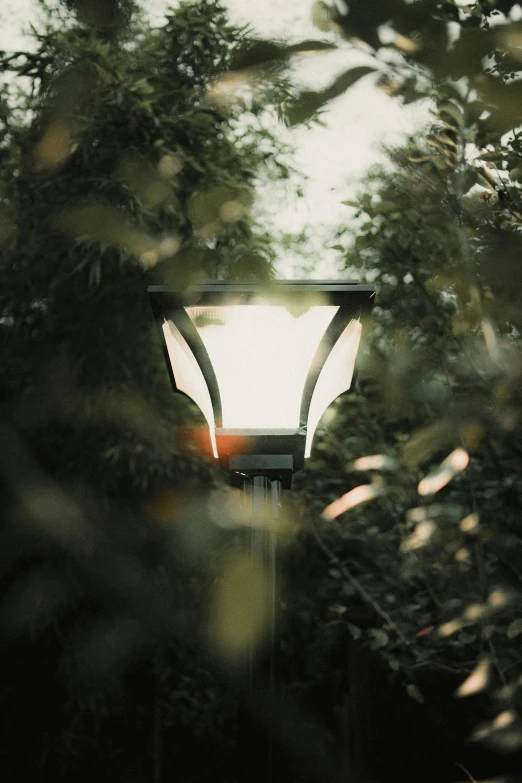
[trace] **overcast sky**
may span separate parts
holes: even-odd
[[[317,239],[311,252],[309,276],[317,277],[340,276],[338,253],[324,249],[325,243],[340,223],[349,219],[349,210],[339,202],[352,196],[357,183],[371,165],[382,158],[381,145],[395,141],[423,127],[428,119],[427,106],[414,104],[405,108],[373,87],[373,76],[364,78],[344,95],[333,101],[323,116],[325,127],[316,126],[311,129],[297,128],[284,132],[296,149],[295,166],[307,176],[303,198],[295,198],[287,189],[263,194],[263,207],[268,209],[274,226],[297,232],[306,226]],[[329,38],[313,27],[311,16],[313,0],[259,0],[225,0],[233,22],[248,22],[259,35],[296,41],[313,38]],[[363,63],[360,54],[356,55],[345,48],[335,53],[305,58],[296,73],[304,85],[316,89],[326,85],[336,75],[349,67]],[[0,15],[0,48],[9,51],[27,45],[21,33],[34,18],[35,6],[33,0],[2,0]],[[303,262],[288,258],[278,264],[279,276],[293,276],[302,272],[298,267]],[[159,23],[169,3],[164,0],[149,0],[146,6],[154,21]]]

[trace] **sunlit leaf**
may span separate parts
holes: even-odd
[[[38,165],[47,167],[51,167],[63,162],[70,153],[72,146],[71,132],[69,127],[63,122],[54,122],[49,126],[37,147],[36,152],[36,160]]]
[[[438,106],[438,111],[441,116],[448,115],[451,120],[457,127],[461,127],[463,123],[464,119],[463,113],[460,107],[451,101],[448,101],[443,103]]]
[[[316,0],[313,5],[312,12],[312,21],[315,27],[322,31],[327,32],[333,28],[335,17],[333,11],[329,5],[321,0]]]
[[[464,619],[472,621],[476,621],[481,619],[487,611],[487,607],[480,604],[471,604],[465,609],[464,614]]]
[[[360,458],[354,461],[353,465],[353,469],[359,471],[382,470],[389,471],[393,471],[397,469],[398,465],[397,461],[393,458],[382,454],[377,455],[373,455]]]
[[[519,618],[513,621],[508,627],[506,633],[508,638],[513,639],[522,634],[522,619]]]
[[[489,594],[488,601],[489,605],[495,609],[501,609],[507,606],[510,602],[510,596],[508,592],[502,589],[495,589]]]
[[[438,469],[430,475],[421,480],[418,486],[418,491],[420,495],[427,495],[435,493],[445,486],[453,477],[466,468],[469,462],[469,455],[464,449],[460,448],[455,450],[443,461]]]
[[[416,52],[420,47],[419,42],[401,34],[398,34],[396,38],[394,39],[393,44],[395,47],[409,54]]]
[[[510,725],[514,722],[516,718],[516,714],[511,710],[506,710],[498,714],[493,723],[493,727],[497,729],[505,728]]]
[[[489,679],[490,665],[488,660],[481,662],[463,683],[459,687],[455,693],[456,697],[463,697],[471,695],[483,690],[487,686]]]
[[[438,632],[441,637],[446,637],[450,636],[459,631],[462,626],[461,622],[457,620],[451,620],[439,626]]]
[[[353,489],[325,508],[322,515],[326,519],[331,520],[352,508],[364,502],[366,502],[382,495],[384,491],[384,487],[378,484],[364,484]]]
[[[433,521],[429,520],[424,520],[417,525],[414,532],[406,541],[403,546],[403,550],[414,550],[424,546],[429,542],[432,536],[436,531],[437,527]]]
[[[230,71],[222,76],[208,88],[206,95],[208,100],[226,109],[242,97],[244,90],[251,88],[251,78],[246,71]]]

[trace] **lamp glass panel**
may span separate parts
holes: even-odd
[[[184,393],[196,403],[204,415],[209,427],[212,447],[214,458],[218,456],[216,445],[214,413],[209,391],[202,372],[188,344],[176,326],[170,321],[165,321],[163,325],[163,332],[177,389]]]
[[[335,306],[312,306],[296,317],[284,306],[251,304],[214,306],[187,307],[186,311],[195,325],[208,353],[214,369],[221,396],[223,427],[233,429],[289,429],[299,427],[300,406],[305,383],[314,355],[325,332],[339,308]]]
[[[316,428],[324,412],[335,399],[350,388],[354,370],[355,361],[359,345],[362,326],[359,320],[352,320],[342,333],[336,342],[326,360],[321,371],[313,393],[310,405],[307,426],[307,433],[305,449],[305,459],[310,456],[312,442]]]

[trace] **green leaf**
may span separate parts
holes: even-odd
[[[376,648],[380,648],[384,647],[388,644],[389,640],[388,634],[384,630],[380,629],[370,629],[369,633],[372,638],[372,645]]]
[[[440,115],[446,115],[453,120],[452,124],[461,127],[464,123],[463,115],[462,111],[455,103],[448,101],[448,102],[441,104],[438,109]]]
[[[403,457],[404,463],[410,468],[415,468],[419,466],[440,449],[450,443],[454,436],[454,428],[451,422],[447,421],[438,421],[414,432],[409,439],[404,448]]]
[[[340,571],[339,570],[335,568],[331,568],[328,572],[329,576],[334,579],[340,579],[342,575]]]
[[[519,618],[511,623],[508,627],[506,634],[509,639],[512,639],[522,634],[522,618]]]
[[[375,205],[374,209],[376,213],[382,213],[391,212],[397,209],[397,205],[395,202],[388,200],[383,200]]]
[[[339,96],[365,76],[376,71],[375,67],[365,66],[359,66],[349,69],[339,76],[329,87],[322,91],[305,91],[287,106],[286,115],[288,125],[293,126],[311,119],[315,115],[319,109],[332,100]]]
[[[361,629],[357,626],[354,625],[348,622],[347,626],[350,633],[355,640],[359,639],[361,637],[362,633]]]
[[[326,51],[337,50],[337,45],[324,41],[310,40],[306,40],[298,44],[295,44],[287,48],[286,51],[289,54],[302,54]]]
[[[322,0],[317,0],[312,7],[312,21],[314,26],[319,30],[327,32],[331,30],[334,19],[332,9]]]
[[[283,46],[275,42],[267,40],[258,40],[243,48],[234,58],[230,66],[231,72],[263,67],[283,61],[292,56],[336,50],[336,45],[329,42],[314,40],[306,40],[290,46]]]
[[[420,703],[424,703],[424,698],[417,686],[413,684],[409,684],[406,689],[407,694],[413,699]]]

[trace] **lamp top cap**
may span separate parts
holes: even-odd
[[[195,292],[214,292],[223,291],[251,293],[260,291],[281,288],[294,291],[301,290],[332,292],[355,290],[371,294],[376,291],[373,285],[362,284],[357,280],[324,279],[320,280],[302,279],[286,279],[284,280],[261,281],[223,280],[206,280],[188,286],[185,290]],[[149,285],[148,289],[149,293],[156,293],[181,292],[179,288],[166,285]]]
[[[278,300],[282,295],[286,301],[301,301],[305,296],[307,300],[316,297],[325,298],[329,304],[347,307],[353,311],[370,312],[376,291],[373,285],[361,284],[353,280],[276,280],[267,282],[255,281],[247,281],[209,280],[187,286],[184,290],[166,285],[152,285],[147,288],[153,302],[169,304],[168,306],[193,305],[254,304],[258,295]]]

